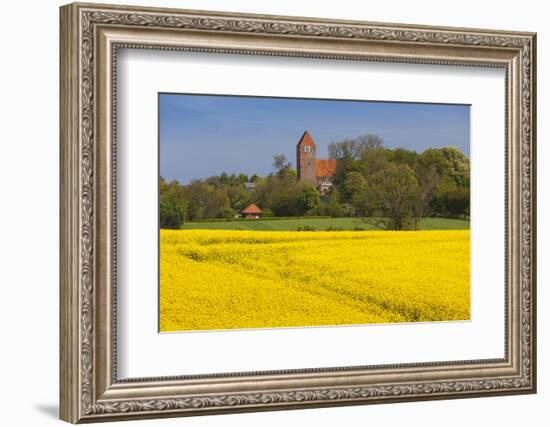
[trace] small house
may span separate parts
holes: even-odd
[[[256,183],[254,182],[246,182],[245,185],[245,191],[249,192],[250,193],[254,192],[254,191],[256,187]]]
[[[261,214],[262,212],[260,208],[254,204],[251,204],[248,206],[240,212],[243,219],[257,219],[261,218]]]
[[[321,181],[318,187],[319,191],[321,196],[326,196],[330,193],[333,186],[333,184],[330,180],[326,179],[322,181]]]

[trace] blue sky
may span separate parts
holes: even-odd
[[[376,134],[383,138],[385,146],[389,148],[402,147],[419,152],[432,147],[455,146],[469,156],[470,148],[470,107],[462,105],[328,100],[175,94],[159,94],[160,175],[169,180],[175,179],[185,184],[194,179],[220,174],[221,172],[266,175],[272,171],[273,155],[283,153],[295,167],[295,146],[305,130],[309,131],[317,145],[317,158],[328,158],[328,147],[330,143],[368,134]]]

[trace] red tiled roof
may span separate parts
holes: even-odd
[[[307,132],[306,130],[300,139],[297,145],[307,145],[314,146],[316,145],[314,141],[308,131]]]
[[[324,160],[326,159],[316,159],[316,177],[330,177],[336,175],[337,161],[333,159]]]
[[[250,205],[241,211],[241,213],[246,214],[258,214],[262,212],[260,208],[254,204],[252,204]]]

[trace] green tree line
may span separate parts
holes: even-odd
[[[470,161],[459,149],[453,147],[431,148],[420,153],[402,148],[390,149],[385,147],[382,139],[376,135],[366,135],[329,144],[329,157],[337,160],[337,168],[331,192],[323,198],[315,187],[298,179],[295,171],[284,155],[274,155],[273,172],[264,177],[222,173],[217,176],[194,180],[184,186],[175,180],[170,182],[160,179],[160,228],[179,228],[183,222],[219,218],[234,218],[249,204],[254,203],[261,207],[264,216],[306,216],[327,215],[335,217],[352,216],[361,217],[383,229],[416,229],[420,218],[432,216],[469,218],[470,200]],[[244,184],[254,182],[254,189],[248,192]]]

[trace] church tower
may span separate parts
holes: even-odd
[[[316,145],[308,131],[305,131],[298,143],[296,147],[297,159],[296,157],[297,173],[298,179],[308,182],[314,186],[317,186],[317,176]]]

